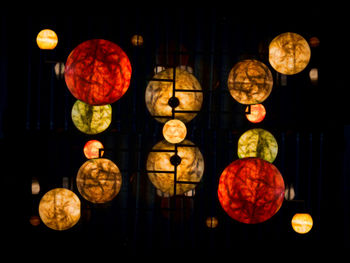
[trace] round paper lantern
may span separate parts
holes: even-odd
[[[163,127],[163,135],[166,140],[171,143],[176,144],[174,143],[179,143],[185,139],[187,133],[187,129],[185,124],[181,121],[176,119],[174,119],[166,122]]]
[[[102,132],[106,130],[109,126],[111,122],[112,118],[112,109],[111,105],[95,106],[90,105],[78,100],[73,105],[71,114],[72,120],[76,128],[82,132],[86,134],[97,134]]]
[[[293,230],[298,233],[300,234],[304,234],[309,232],[312,228],[313,224],[313,220],[310,214],[306,213],[296,213],[293,217],[291,222]]]
[[[247,114],[245,115],[247,119],[247,120],[253,123],[257,123],[262,122],[266,115],[266,111],[264,106],[262,105],[264,104],[255,104],[247,106],[246,111],[247,112],[250,106],[250,113],[245,113]]]
[[[294,33],[290,32],[286,32],[279,35],[272,40],[269,46],[269,61],[272,67],[278,72],[283,74],[290,75],[296,74],[302,71],[308,64],[310,60],[311,55],[311,51],[308,43],[301,35]]]
[[[91,105],[101,105],[110,104],[116,101],[122,97],[129,87],[132,69],[129,59],[123,50],[116,44],[107,40],[99,39],[92,39],[79,44],[70,54],[67,59],[65,66],[65,80],[68,88],[74,97]]]
[[[119,192],[121,187],[122,181],[122,176],[120,171],[116,164],[110,160],[105,158],[100,158],[96,159],[91,159],[85,162],[80,168],[77,175],[76,180],[78,190],[83,197],[87,200],[93,203],[105,203],[111,201]]]
[[[89,159],[98,158],[102,157],[104,152],[103,149],[104,148],[102,143],[100,141],[96,140],[89,140],[84,146],[83,151],[85,156]]]
[[[63,188],[56,188],[47,192],[41,199],[39,205],[39,216],[46,226],[52,229],[57,230],[64,230],[68,229],[72,227],[79,221],[81,212],[81,205],[80,201],[78,197],[75,193],[70,190]]]
[[[249,130],[242,134],[238,141],[238,158],[254,157],[258,157],[272,163],[275,159],[277,155],[278,151],[278,145],[276,140],[273,135],[269,132],[263,129],[259,128],[255,128]]]
[[[263,63],[257,60],[249,59],[238,62],[232,69],[229,74],[228,79],[228,88],[232,97],[238,102],[242,104],[256,104],[261,103],[268,98],[272,90],[273,84],[273,79],[272,74],[268,67]]]
[[[131,38],[131,42],[133,46],[142,46],[143,44],[143,37],[140,35],[135,35]]]
[[[37,44],[40,49],[48,50],[52,50],[53,49],[57,46],[58,40],[57,34],[52,30],[50,29],[42,29],[38,34],[36,40]]]
[[[221,205],[225,212],[232,218],[242,223],[253,224],[263,222],[275,215],[282,205],[284,198],[284,181],[278,169],[272,164],[259,158],[246,158],[236,160],[226,167],[220,177],[218,189],[218,197]]]
[[[190,141],[185,139],[180,145],[175,145],[163,140],[156,144],[152,149],[148,156],[146,165],[148,173],[148,177],[154,186],[162,192],[171,196],[174,196],[174,181],[175,177],[174,173],[168,173],[175,171],[175,164],[176,166],[176,181],[187,181],[199,183],[203,175],[204,169],[204,159],[199,149]],[[176,183],[176,195],[181,195],[196,187],[196,184]],[[174,152],[177,146],[177,156]],[[180,146],[185,145],[187,146]]]
[[[198,81],[194,75],[183,69],[176,68],[175,75],[175,90],[186,90],[184,91],[175,91],[175,94],[173,98],[173,82],[169,81],[161,81],[164,80],[173,80],[173,68],[168,68],[154,75],[154,79],[159,79],[150,81],[145,92],[145,101],[148,109],[152,116],[168,116],[169,118],[154,118],[158,121],[163,123],[172,117],[172,111],[173,107],[177,111],[199,111],[202,105],[203,99],[202,89]],[[178,119],[185,123],[186,123],[193,119],[198,114],[195,112],[175,112],[174,118]]]

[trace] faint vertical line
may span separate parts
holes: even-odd
[[[4,122],[4,118],[5,118],[9,117],[4,115],[9,113],[7,111],[6,113],[7,101],[7,76],[8,59],[7,54],[7,46],[6,41],[1,41],[0,60],[0,75],[1,73],[0,80],[0,138],[3,138],[4,134],[4,125],[3,127]],[[1,19],[1,39],[6,39],[7,31],[7,18],[5,14]]]
[[[212,23],[211,24],[211,29],[210,56],[210,60],[209,79],[209,92],[208,111],[208,129],[211,129],[213,125],[213,111],[212,107],[213,101],[212,103],[213,97],[213,84],[214,64],[214,60],[215,44],[216,26],[214,13],[212,13],[211,16]]]
[[[313,136],[312,132],[310,132],[309,136],[308,151],[309,149],[308,167],[308,185],[307,183],[308,188],[307,195],[307,199],[305,203],[306,204],[306,208],[309,210],[311,209],[311,205],[310,201],[311,197],[311,181],[313,165],[313,151],[312,146],[313,140]]]
[[[32,88],[31,83],[32,71],[31,67],[32,61],[32,38],[31,34],[32,30],[32,21],[29,17],[27,22],[28,24],[28,32],[30,32],[28,38],[30,40],[28,44],[28,62],[27,67],[28,65],[27,84],[27,94],[26,113],[26,130],[30,130],[31,114],[31,90]]]
[[[318,186],[318,207],[317,211],[318,225],[318,230],[317,232],[320,236],[321,230],[321,214],[322,190],[322,185],[323,167],[323,151],[324,139],[324,135],[322,131],[320,134],[320,144],[319,163],[319,167]]]
[[[37,88],[37,112],[36,129],[39,130],[40,130],[41,126],[41,93],[42,79],[43,73],[42,75],[43,67],[44,55],[45,55],[44,51],[40,50],[39,61],[38,79]]]
[[[55,102],[54,104],[55,95],[54,97],[55,83],[55,72],[54,68],[55,64],[52,65],[54,65],[51,70],[50,88],[50,96],[49,121],[49,126],[50,130],[53,130],[54,126],[54,110]]]
[[[300,173],[299,175],[300,165],[300,134],[298,131],[296,134],[296,162],[295,167],[296,165],[295,183],[294,187],[295,193],[295,195],[299,197],[298,195],[299,185],[299,179]]]

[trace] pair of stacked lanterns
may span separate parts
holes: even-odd
[[[148,110],[157,121],[164,123],[163,130],[164,139],[155,145],[149,153],[146,166],[149,179],[158,190],[169,195],[181,195],[194,188],[201,179],[204,171],[204,161],[200,150],[190,141],[186,139],[186,123],[192,120],[201,109],[203,98],[202,89],[197,79],[189,72],[179,67],[172,67],[157,73],[146,88],[145,99]],[[80,44],[69,54],[65,68],[65,79],[68,89],[77,100],[72,108],[72,119],[75,126],[82,132],[89,134],[96,134],[104,131],[111,122],[112,104],[123,96],[129,87],[131,75],[131,65],[127,56],[121,48],[112,42],[101,39],[93,39]],[[284,194],[284,182],[281,174],[272,163],[276,159],[278,148],[277,143],[273,135],[267,131],[259,128],[246,131],[238,141],[238,159],[230,164],[221,174],[218,189],[218,196],[222,207],[229,216],[238,221],[249,224],[262,222],[273,216],[282,205]],[[261,103],[270,95],[273,84],[272,74],[267,66],[256,60],[245,60],[237,63],[230,72],[228,80],[228,88],[233,98],[241,104],[248,105],[246,117],[250,122],[257,123],[262,121],[266,113],[265,108]],[[76,179],[78,190],[83,197],[92,203],[103,203],[112,200],[120,191],[122,178],[118,167],[110,160],[103,158],[99,155],[91,157],[80,167]],[[70,228],[78,222],[80,215],[80,200],[72,191],[62,188],[56,188],[45,194],[39,204],[39,214],[45,224],[52,229],[61,230]],[[310,49],[306,41],[296,33],[285,33],[276,37],[269,45],[269,60],[272,67],[280,73],[289,75],[298,73],[306,67],[310,58]],[[83,152],[87,151],[88,142]]]

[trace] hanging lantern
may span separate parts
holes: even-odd
[[[152,149],[148,156],[146,166],[148,174],[148,177],[154,186],[161,191],[173,197],[174,194],[175,165],[176,167],[176,180],[183,182],[192,182],[190,183],[176,183],[176,195],[181,195],[196,187],[196,183],[199,183],[203,175],[204,169],[204,159],[199,149],[190,141],[185,139],[181,144],[177,145],[172,144],[164,140],[156,144]],[[177,153],[174,152],[176,148]]]
[[[249,59],[238,62],[232,69],[229,74],[228,79],[228,88],[232,97],[238,102],[242,104],[255,104],[262,103],[270,94],[272,90],[273,84],[273,79],[272,74],[267,66],[263,63],[257,60]]]
[[[310,60],[311,55],[311,51],[308,42],[300,35],[295,33],[287,32],[276,36],[271,42],[269,46],[269,61],[272,67],[278,72],[283,74],[290,75],[296,74],[302,71],[308,64]]]
[[[91,159],[85,162],[80,168],[77,175],[76,180],[78,190],[83,197],[87,200],[93,203],[105,203],[111,201],[119,192],[121,187],[122,181],[122,176],[119,169],[115,163],[108,159],[102,158],[96,159]]]
[[[246,116],[247,120],[253,123],[257,123],[262,122],[266,115],[266,111],[264,106],[262,105],[264,104],[254,104],[252,105],[248,105],[246,109]],[[250,108],[250,113],[249,110],[249,106]]]
[[[245,158],[236,160],[226,167],[220,177],[218,189],[218,197],[221,205],[225,212],[232,218],[242,223],[253,224],[262,222],[267,220],[277,213],[281,206],[284,198],[284,181],[278,169],[272,164],[259,158]]]
[[[170,118],[175,118],[180,120],[185,123],[186,123],[193,119],[197,114],[197,112],[178,112],[179,111],[199,111],[202,105],[203,99],[202,89],[198,81],[194,75],[183,69],[176,68],[175,73],[175,94],[173,94],[173,75],[174,71],[173,68],[169,68],[154,75],[154,79],[159,79],[150,81],[145,92],[145,101],[148,109],[152,116],[162,116],[163,118],[154,117],[158,121],[164,123]],[[176,111],[172,117],[172,110]]]
[[[33,177],[32,179],[31,188],[32,195],[36,195],[39,194],[40,190],[40,184],[37,178]]]
[[[215,217],[210,216],[210,218],[209,216],[206,220],[206,226],[209,228],[216,228],[218,225],[218,219]]]
[[[54,71],[57,79],[63,79],[65,70],[65,66],[63,62],[57,62],[54,67]]]
[[[238,141],[238,158],[254,157],[258,157],[272,163],[275,159],[277,155],[278,151],[278,145],[276,140],[273,135],[269,132],[263,129],[259,128],[255,128],[249,130],[242,134]]]
[[[134,35],[133,37],[132,35],[131,42],[133,46],[142,46],[143,44],[143,37],[140,35]]]
[[[29,221],[31,225],[36,227],[36,226],[40,225],[41,222],[40,217],[36,215],[32,215],[29,220]]]
[[[166,122],[163,127],[163,135],[166,140],[171,143],[173,143],[173,144],[182,142],[185,138],[187,133],[187,129],[185,124],[181,121],[176,119],[174,119]]]
[[[90,105],[101,105],[110,104],[121,98],[125,93],[129,87],[132,69],[128,57],[120,47],[114,43],[103,39],[94,39],[83,42],[74,49],[67,58],[65,70],[65,80],[68,88],[74,97]]]
[[[57,46],[58,42],[58,38],[56,33],[53,30],[49,29],[42,29],[38,34],[36,40],[37,44],[40,49],[48,50],[52,50],[53,49]]]
[[[76,128],[82,132],[86,134],[97,134],[102,132],[106,130],[109,126],[111,122],[112,118],[112,109],[111,105],[95,106],[90,105],[78,100],[73,105],[71,114],[72,120]]]
[[[100,141],[96,140],[90,140],[84,145],[83,152],[87,159],[99,158],[103,156],[104,151],[103,150],[103,145]]]
[[[298,233],[301,234],[305,234],[309,232],[312,228],[313,224],[313,220],[310,214],[306,213],[296,213],[293,217],[291,222],[293,230]]]
[[[39,216],[46,226],[52,229],[57,230],[64,230],[68,229],[72,227],[79,221],[80,217],[81,209],[81,205],[80,201],[78,197],[75,193],[70,190],[63,188],[56,188],[47,192],[41,199],[39,205]]]

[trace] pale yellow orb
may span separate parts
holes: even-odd
[[[176,119],[174,119],[166,122],[163,127],[163,135],[165,139],[169,142],[174,144],[182,142],[185,138],[187,133],[187,129],[185,124],[181,121]]]
[[[38,34],[36,40],[37,44],[40,49],[51,50],[55,48],[57,46],[58,40],[57,34],[52,30],[50,29],[42,29]]]
[[[293,217],[291,222],[293,230],[298,233],[301,234],[305,234],[309,232],[312,228],[313,224],[313,220],[310,214],[306,213],[296,213]]]

